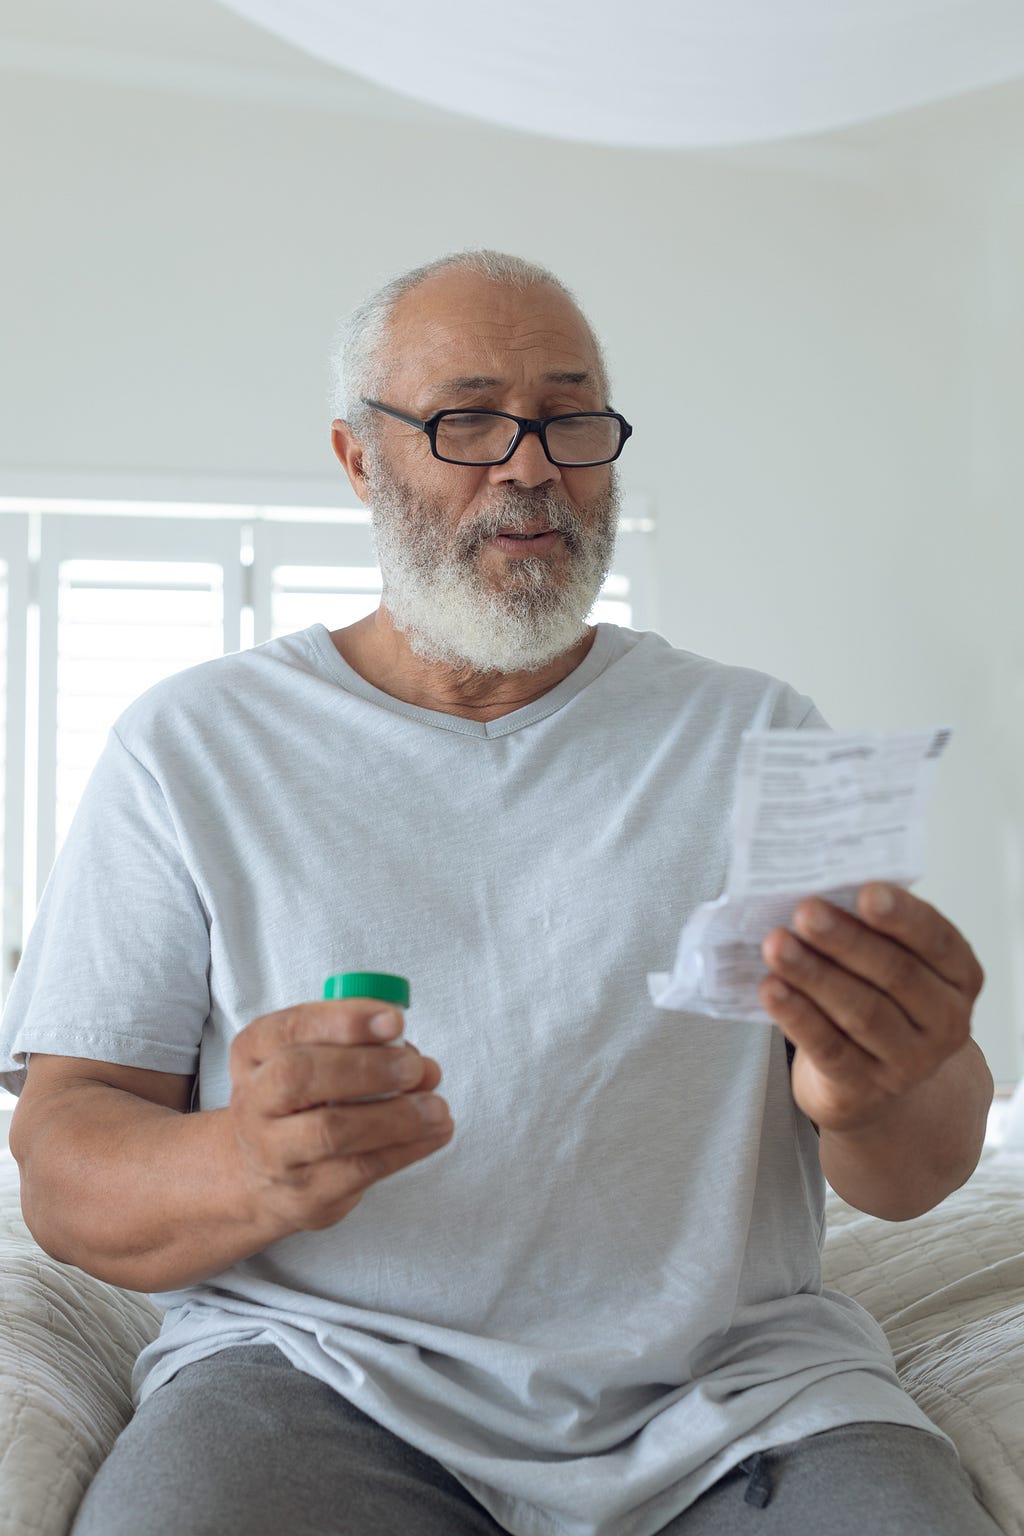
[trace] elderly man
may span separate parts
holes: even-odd
[[[594,333],[553,275],[514,258],[476,251],[399,277],[360,309],[348,329],[334,448],[357,494],[372,507],[384,598],[372,616],[331,634],[322,625],[182,673],[143,695],[115,725],[43,900],[5,1015],[1,1064],[24,1090],[11,1130],[29,1225],[47,1251],[113,1283],[157,1293],[165,1324],[136,1366],[137,1410],[82,1504],[75,1536],[261,1533],[448,1536],[861,1535],[993,1536],[951,1446],[900,1388],[882,1332],[860,1307],[820,1286],[824,1177],[856,1206],[895,1221],[929,1209],[969,1176],[980,1153],[992,1079],[969,1030],[982,973],[965,939],[935,910],[902,889],[864,886],[854,916],[812,899],[765,942],[763,1000],[779,1028],[668,1014],[652,1007],[644,978],[668,960],[687,912],[720,893],[739,736],[770,696],[774,726],[820,724],[812,703],[769,677],[678,651],[657,635],[585,622],[611,562],[618,502],[614,463],[632,429],[614,410]],[[400,1014],[370,999],[317,1002],[326,973],[352,968],[405,973],[413,986],[406,1044]]]

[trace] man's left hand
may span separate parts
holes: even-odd
[[[984,982],[983,970],[965,937],[935,908],[900,887],[875,883],[859,888],[856,917],[817,897],[804,900],[794,909],[795,934],[776,928],[764,940],[761,951],[770,975],[760,984],[760,1002],[797,1048],[790,1082],[795,1102],[820,1129],[841,1132],[866,1128],[929,1077],[969,1040],[972,1009]]]

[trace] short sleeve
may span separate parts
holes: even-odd
[[[798,723],[798,729],[831,729],[815,704],[811,703],[808,709]]]
[[[80,1057],[180,1074],[196,1072],[203,1027],[209,1015],[209,924],[203,903],[184,859],[166,798],[158,782],[128,749],[114,729],[93,772],[47,884],[0,1022],[0,1084],[17,1094],[24,1085],[26,1056],[33,1051]]]
[[[810,698],[797,692],[787,684],[777,683],[765,707],[769,729],[830,729],[828,723]]]

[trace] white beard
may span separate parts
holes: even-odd
[[[586,635],[586,620],[612,564],[621,493],[614,465],[608,491],[588,507],[592,527],[549,488],[528,493],[506,485],[493,511],[453,530],[445,506],[417,496],[411,487],[399,484],[380,461],[367,454],[364,466],[373,502],[372,533],[383,580],[383,605],[417,657],[475,673],[508,673],[539,670],[574,647]],[[502,586],[482,571],[484,543],[501,530],[525,531],[527,523],[540,519],[563,535],[565,553],[506,560]]]

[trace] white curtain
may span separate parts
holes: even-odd
[[[628,146],[668,147],[726,145],[825,131],[1024,75],[1024,0],[222,0],[230,9],[306,52],[425,103],[502,125],[569,140]]]

